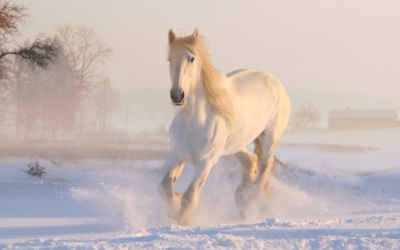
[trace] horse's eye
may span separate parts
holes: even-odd
[[[195,58],[193,56],[190,60],[191,64],[193,62]]]

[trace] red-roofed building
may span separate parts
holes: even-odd
[[[374,110],[354,109],[350,109],[344,110],[330,110],[328,120],[328,128],[331,130],[346,130],[369,129],[376,129],[392,127],[400,127],[400,121],[397,120],[398,118],[396,110],[392,109],[378,109]]]

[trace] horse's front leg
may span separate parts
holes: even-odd
[[[205,182],[208,177],[212,167],[216,161],[205,160],[195,164],[195,172],[191,182],[185,192],[183,193],[180,210],[177,215],[176,219],[177,219],[178,224],[183,225],[187,225],[190,219],[193,212],[196,207],[201,189],[205,183]]]
[[[168,208],[168,212],[170,217],[174,217],[179,210],[180,210],[182,194],[174,192],[174,186],[175,182],[180,175],[182,171],[186,161],[181,160],[173,150],[167,159],[165,166],[168,170],[159,186],[159,190],[162,197],[166,200]]]

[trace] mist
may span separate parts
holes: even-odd
[[[114,110],[109,125],[109,130],[122,130],[124,120],[128,118],[128,130],[134,133],[145,133],[146,129],[156,130],[161,126],[168,126],[174,114],[169,98],[170,83],[168,65],[166,60],[167,46],[167,32],[171,28],[179,33],[190,35],[197,26],[201,35],[205,36],[209,41],[215,67],[225,73],[242,68],[250,68],[271,73],[278,77],[288,90],[294,110],[302,103],[312,102],[319,107],[324,119],[319,126],[326,128],[329,109],[341,108],[376,109],[399,109],[399,85],[400,49],[398,45],[400,41],[399,15],[400,5],[397,1],[387,1],[383,3],[372,1],[343,1],[327,2],[316,1],[275,3],[271,1],[254,1],[250,3],[230,2],[209,2],[193,3],[182,1],[175,1],[171,3],[155,2],[110,3],[106,1],[100,2],[90,2],[71,1],[67,3],[21,1],[29,4],[31,13],[27,20],[27,24],[20,28],[21,38],[33,37],[39,33],[53,33],[56,27],[66,24],[90,26],[113,49],[113,56],[109,59],[107,67],[112,86],[121,94],[118,109]],[[330,96],[328,103],[317,96]],[[139,96],[146,96],[146,102],[138,102]],[[366,104],[365,99],[373,100],[374,105]],[[354,98],[340,98],[340,96],[353,96]],[[351,103],[350,99],[359,100]],[[164,112],[157,112],[161,108]]]
[[[172,29],[179,34],[191,34],[196,26],[201,34],[207,38],[215,67],[225,73],[244,68],[250,68],[271,73],[278,77],[285,87],[291,100],[292,114],[285,138],[297,133],[329,132],[329,111],[334,110],[392,110],[398,114],[400,110],[399,86],[400,51],[399,4],[396,0],[379,3],[372,1],[338,1],[334,2],[308,1],[300,3],[296,1],[282,3],[259,1],[244,4],[239,2],[212,2],[190,3],[185,1],[163,2],[92,2],[71,1],[67,3],[58,3],[51,1],[34,2],[21,0],[28,8],[29,14],[18,27],[18,33],[3,47],[9,49],[31,43],[40,36],[55,40],[60,52],[58,60],[46,69],[33,68],[24,61],[17,58],[9,58],[6,64],[7,77],[2,80],[2,91],[0,101],[0,137],[5,140],[54,142],[73,141],[122,145],[140,145],[145,148],[162,141],[162,150],[168,148],[168,128],[176,112],[171,103],[169,92],[171,85],[167,59],[167,31]],[[301,110],[307,106],[317,119],[309,124],[301,124]],[[344,141],[338,144],[349,144]]]

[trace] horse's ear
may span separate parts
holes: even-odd
[[[197,39],[199,36],[199,31],[197,27],[196,27],[194,32],[192,36],[193,36],[194,39]]]
[[[174,41],[176,37],[176,36],[172,29],[170,29],[169,32],[169,44],[172,44]]]

